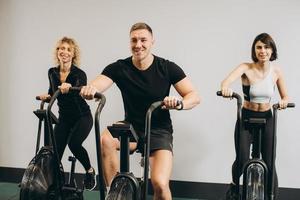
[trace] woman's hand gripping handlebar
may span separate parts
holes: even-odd
[[[281,109],[280,103],[275,103],[277,104],[273,104],[273,108],[279,110]],[[286,107],[287,108],[291,108],[295,107],[295,103],[288,103]]]

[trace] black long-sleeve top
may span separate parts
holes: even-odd
[[[70,92],[68,93],[59,95],[57,99],[57,103],[59,110],[59,117],[61,118],[65,118],[65,117],[69,118],[76,119],[81,116],[85,115],[91,112],[89,106],[84,99],[80,96],[78,92]],[[72,65],[70,71],[70,72],[67,77],[65,82],[71,84],[73,88],[74,87],[78,87],[83,86],[87,84],[87,77],[84,71],[80,69],[74,65]],[[59,86],[62,84],[60,80],[60,66],[56,67],[54,67],[49,69],[48,73],[49,83],[49,87],[48,94],[52,96],[54,92],[58,89],[58,85]]]

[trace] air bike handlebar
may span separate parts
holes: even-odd
[[[274,135],[273,133],[274,140],[273,138],[272,153],[272,166],[271,164],[272,179],[271,183],[270,200],[274,200],[275,198],[275,181],[274,183],[275,175],[275,169],[274,171],[275,166],[276,148],[276,140],[275,140],[277,132],[277,112],[280,108],[280,104],[278,103],[274,104],[273,105],[273,127]],[[287,108],[293,108],[295,107],[295,103],[288,103],[287,106]]]
[[[280,104],[278,103],[274,104],[273,105],[273,109],[279,109],[280,108]],[[295,103],[288,103],[287,106],[287,108],[291,108],[295,107]]]
[[[98,183],[99,181],[98,187],[100,195],[100,199],[103,200],[105,199],[105,195],[106,191],[105,181],[103,177],[104,173],[103,172],[101,155],[102,155],[101,149],[100,136],[100,115],[103,108],[106,102],[106,100],[105,96],[101,93],[97,93],[99,92],[95,93],[94,98],[100,99],[96,110],[94,119],[95,129],[96,146],[96,150],[98,170]]]
[[[146,114],[145,125],[145,130],[144,151],[144,183],[141,189],[141,198],[142,200],[146,200],[148,188],[148,174],[149,168],[150,140],[151,124],[151,120],[152,112],[158,108],[159,108],[164,105],[163,101],[159,101],[152,103]],[[101,94],[96,94],[101,96],[100,97],[100,102],[96,111],[95,116],[95,130],[96,136],[97,154],[98,166],[99,182],[100,200],[104,200],[106,195],[105,196],[106,190],[105,183],[103,177],[103,173],[101,155],[100,130],[99,120],[100,114],[101,111],[104,106],[105,102],[105,98],[106,97]],[[178,101],[176,105],[177,106],[181,104],[181,101]]]
[[[102,93],[97,92],[94,94],[94,98],[98,99],[99,101],[95,114],[94,120],[95,128],[96,148],[97,161],[98,169],[98,180],[99,184],[98,184],[100,196],[100,199],[104,199],[106,190],[105,183],[103,177],[103,171],[102,166],[101,157],[100,157],[102,153],[101,153],[100,134],[100,115],[103,108],[106,102],[106,98],[105,97]],[[81,87],[70,87],[69,90],[69,92],[78,92],[78,94],[81,90]],[[56,94],[52,95],[55,96],[55,95]],[[56,91],[59,92],[61,91]]]
[[[230,97],[237,99],[238,103],[240,103],[241,105],[242,101],[242,97],[237,93],[233,92],[232,96],[227,98],[232,98]],[[220,91],[218,91],[216,92],[217,96],[222,96],[222,92]]]
[[[144,155],[144,181],[145,183],[142,189],[142,200],[145,200],[147,196],[148,190],[148,178],[149,164],[150,148],[150,144],[151,126],[151,122],[152,112],[158,108],[161,108],[164,104],[164,102],[162,101],[158,101],[153,103],[152,103],[150,107],[148,109],[146,114],[145,125],[145,132]],[[176,106],[180,105],[182,103],[179,99],[176,104]]]
[[[94,120],[95,128],[96,149],[96,150],[98,170],[98,180],[99,184],[98,184],[100,196],[100,199],[104,199],[106,190],[105,184],[105,180],[103,179],[103,175],[102,162],[101,157],[100,157],[102,153],[101,153],[100,134],[100,115],[103,108],[106,102],[106,98],[105,97],[102,93],[97,92],[94,94],[94,98],[98,99],[99,101],[95,114]],[[68,90],[71,92],[73,91],[76,92],[80,92],[81,88],[82,87],[72,87]]]
[[[240,95],[237,93],[233,92],[232,96],[230,97],[237,99],[238,102],[242,103],[242,99]],[[274,104],[273,103],[273,107],[274,109],[278,109],[280,108],[280,104],[278,103]],[[287,108],[291,108],[295,107],[295,104],[293,103],[288,103]],[[222,96],[222,92],[220,91],[218,91],[216,92],[217,96]],[[230,98],[229,96],[228,98]]]
[[[51,111],[52,107],[58,96],[62,94],[60,90],[61,89],[57,89],[52,96],[48,104],[48,106],[46,112],[46,119],[48,123],[48,124],[52,124],[51,113],[52,113]],[[51,138],[53,147],[55,152],[55,159],[57,163],[60,163],[57,152],[57,148],[54,136],[53,129],[51,126],[47,126],[49,127],[49,131],[48,129]],[[99,105],[101,104],[103,106],[100,108],[100,112],[105,103],[105,98],[102,94],[98,93],[97,93],[93,96],[96,98],[101,99]],[[80,92],[81,88],[82,87],[70,87],[69,90],[69,92]],[[38,96],[36,99],[40,99]],[[57,170],[59,171],[59,165]],[[62,176],[58,176],[60,180],[60,178]],[[63,181],[59,180],[60,183]],[[99,108],[100,106],[98,106],[98,110]],[[104,100],[104,104],[103,102]]]
[[[241,118],[242,118],[241,114],[242,102],[242,97],[237,93],[233,92],[232,96],[227,98],[235,98],[237,101],[237,116],[238,128],[238,132],[241,132],[242,128],[242,122]],[[236,161],[238,166],[240,166],[240,146],[240,142],[238,142],[238,145],[236,147],[236,152],[238,155]],[[221,91],[218,91],[216,92],[217,96],[223,96]],[[237,141],[241,140],[240,139],[240,134],[237,134]],[[239,185],[239,180],[238,178],[236,185],[240,186]],[[237,187],[237,193],[239,193],[239,187]],[[240,174],[240,170],[238,167],[238,174]]]
[[[151,122],[152,112],[163,105],[163,101],[159,101],[152,103],[148,110],[147,110],[145,122],[145,130],[144,157],[144,184],[142,190],[142,199],[145,200],[147,196],[148,192],[148,187],[149,165],[150,147],[150,140],[151,126]]]
[[[69,92],[78,92],[79,93],[80,92],[82,87],[70,87],[69,90]],[[102,100],[100,99],[105,99],[104,95],[98,92],[97,91],[94,95],[94,98],[98,99]]]
[[[60,89],[59,89],[57,90],[56,90],[54,94],[52,96],[49,103],[47,111],[49,109],[51,110],[53,104],[57,98],[61,93]],[[81,89],[81,87],[70,87],[69,90],[69,92],[77,92],[79,93]],[[94,98],[100,99],[104,97],[102,94],[97,92],[96,94],[95,92]]]
[[[41,101],[40,108],[41,109],[43,109],[45,104],[45,103],[49,103],[51,99],[51,96],[50,96],[44,100],[41,99],[40,96],[36,96],[35,99]]]

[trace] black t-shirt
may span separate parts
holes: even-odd
[[[79,117],[87,114],[90,113],[90,109],[88,105],[84,99],[80,96],[78,92],[70,92],[68,93],[59,95],[57,99],[57,104],[59,108],[59,113],[60,117],[64,117],[69,118],[76,119]],[[87,77],[84,71],[72,64],[70,72],[67,77],[65,82],[70,84],[74,87],[78,87],[83,86],[87,84]],[[53,67],[48,70],[49,86],[48,94],[52,96],[54,92],[58,89],[58,85],[59,86],[62,84],[60,80],[60,70],[59,66],[57,67]]]
[[[179,66],[172,62],[156,56],[154,56],[153,62],[149,68],[145,70],[140,70],[135,67],[132,62],[132,57],[120,60],[107,66],[103,71],[102,74],[112,79],[120,89],[123,100],[125,112],[125,120],[133,124],[134,127],[138,130],[144,131],[146,112],[152,103],[158,101],[162,101],[165,97],[169,95],[170,90],[170,86],[175,84],[187,76]],[[162,128],[173,132],[172,127],[172,123],[170,118],[170,114],[168,110],[157,109],[152,115],[152,128]]]

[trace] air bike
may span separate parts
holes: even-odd
[[[146,200],[148,193],[148,181],[149,167],[150,145],[151,121],[151,117],[152,113],[155,109],[159,108],[163,105],[163,101],[159,101],[152,103],[146,114],[145,125],[145,136],[143,142],[144,152],[141,157],[141,161],[140,163],[143,170],[143,176],[139,179],[130,171],[130,167],[129,158],[131,153],[129,147],[129,142],[138,142],[140,139],[136,133],[132,125],[127,123],[121,124],[117,123],[107,127],[113,137],[120,139],[120,170],[113,179],[110,187],[110,191],[107,193],[104,181],[103,175],[101,154],[100,137],[97,141],[97,155],[98,161],[99,176],[99,180],[100,200]],[[99,122],[96,118],[95,122],[96,128],[96,136],[100,136],[100,131],[98,127]]]
[[[59,95],[61,95],[61,91],[57,90],[52,97],[44,101],[41,101],[40,108],[33,112],[39,119],[37,139],[35,156],[30,162],[23,176],[22,181],[20,184],[20,200],[83,200],[83,190],[78,187],[74,178],[76,157],[72,156],[68,157],[71,162],[71,170],[69,174],[68,180],[65,180],[64,170],[58,155],[53,128],[53,124],[58,123],[58,120],[51,110],[54,103]],[[100,99],[98,110],[101,110],[105,103],[105,99],[103,95],[97,92],[94,97]],[[44,123],[44,146],[40,149],[41,130]],[[71,87],[69,92],[79,92],[81,88],[75,87]],[[45,103],[48,103],[47,109],[44,109]],[[38,96],[36,100],[40,100]]]
[[[253,138],[252,143],[252,149],[251,156],[244,166],[242,171],[243,177],[243,181],[242,192],[240,192],[240,188],[237,186],[238,193],[242,200],[274,200],[275,196],[274,185],[275,175],[274,171],[275,164],[276,146],[277,112],[280,107],[279,104],[275,104],[272,106],[273,112],[273,128],[274,132],[273,137],[272,158],[272,162],[271,169],[268,169],[267,165],[262,159],[262,136],[266,123],[266,119],[262,118],[250,118],[242,122],[241,110],[242,104],[242,99],[240,95],[234,92],[232,96],[234,98],[237,100],[237,119],[238,123],[239,134],[237,134],[237,142],[240,141],[240,134],[242,134],[242,123],[246,123],[249,128],[249,131]],[[240,151],[240,142],[238,142],[236,149],[238,156]],[[287,108],[295,107],[295,103],[288,103]],[[269,173],[272,173],[272,178],[270,182],[268,182],[268,177]],[[237,155],[237,165],[240,166],[240,159]],[[267,188],[270,183],[271,190],[268,194]],[[217,92],[217,96],[222,96],[221,90]],[[239,187],[239,178],[237,184]],[[237,174],[241,174],[240,172]]]

